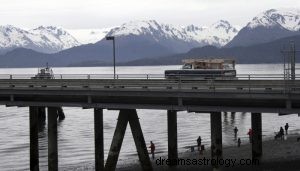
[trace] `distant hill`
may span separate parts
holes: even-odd
[[[6,55],[0,55],[0,67],[32,67],[45,66],[46,63],[49,62],[51,63],[52,59],[51,55],[37,52],[33,50],[29,49],[22,48],[18,48],[5,54]]]
[[[205,58],[216,57],[223,58],[234,57],[237,63],[279,63],[283,62],[283,56],[281,51],[284,46],[288,46],[291,40],[295,42],[296,46],[300,44],[300,36],[294,36],[290,37],[284,38],[272,42],[254,45],[246,47],[219,48],[212,46],[207,46],[200,48],[195,48],[186,53],[179,54],[162,57],[153,59],[144,59],[131,61],[123,64],[124,65],[167,65],[182,64],[182,59],[191,58]],[[300,56],[296,56],[298,62],[300,62]]]

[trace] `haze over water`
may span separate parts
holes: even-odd
[[[94,133],[93,110],[89,109],[74,108],[66,107],[64,111],[66,115],[66,119],[58,123],[58,134],[59,164],[60,170],[82,170],[86,169],[90,170],[94,170]],[[21,108],[0,106],[0,171],[17,170],[29,170],[29,109],[26,107]],[[184,152],[190,150],[189,146],[196,144],[196,140],[198,136],[202,137],[204,145],[208,148],[210,144],[210,118],[209,114],[201,114],[182,112],[178,112],[178,144],[179,152]],[[151,140],[155,143],[156,147],[157,156],[167,156],[167,111],[157,110],[137,110],[147,146]],[[242,143],[248,143],[247,131],[251,126],[251,117],[249,113],[238,113],[234,114],[222,114],[223,140],[224,146],[232,145],[236,144],[233,133],[233,129],[236,125],[239,129],[238,136],[242,138]],[[275,114],[264,113],[262,116],[263,128],[263,139],[273,138],[274,132],[279,130],[279,127],[288,122],[290,126],[290,133],[300,133],[300,119],[297,115],[279,116]],[[237,74],[283,74],[283,64],[254,64],[252,65],[237,65]],[[104,110],[104,123],[105,159],[107,156],[117,121],[118,111]],[[118,165],[127,163],[138,160],[135,147],[131,133],[128,125],[119,160]],[[117,74],[162,74],[165,69],[176,69],[180,66],[141,66],[137,67],[117,67]],[[53,68],[54,74],[109,74],[113,73],[112,67],[92,67],[88,68]],[[44,130],[39,133],[40,159],[40,164],[41,170],[47,170],[47,122]],[[20,69],[0,69],[0,74],[36,74],[37,68],[22,68]]]

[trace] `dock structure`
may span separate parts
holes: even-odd
[[[136,109],[151,109],[166,110],[168,134],[168,158],[174,160],[178,159],[177,114],[178,111],[184,111],[202,113],[210,113],[211,117],[211,158],[222,158],[223,153],[222,146],[222,133],[221,112],[250,112],[253,132],[252,154],[253,158],[260,158],[262,155],[262,126],[261,117],[263,112],[280,114],[282,115],[287,114],[300,113],[300,80],[271,79],[263,77],[258,79],[214,80],[184,80],[150,79],[147,75],[147,79],[53,79],[49,80],[15,79],[0,79],[0,105],[29,107],[30,139],[30,170],[39,170],[38,135],[38,131],[39,113],[47,107],[48,111],[48,160],[49,170],[58,170],[57,123],[57,115],[61,106],[66,107],[71,107],[94,108],[95,150],[95,168],[97,171],[106,170],[114,170],[116,167],[126,128],[129,123],[137,151],[143,170],[153,170],[151,164],[138,116]],[[103,121],[103,109],[119,110],[119,116],[112,142],[106,163],[104,158]]]

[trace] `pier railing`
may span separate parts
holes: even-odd
[[[246,93],[278,93],[282,94],[291,93],[300,93],[300,80],[290,80],[284,79],[284,76],[279,74],[251,74],[253,75],[242,74],[235,77],[212,77],[212,75],[206,75],[205,80],[203,75],[194,75],[197,76],[201,76],[202,79],[189,79],[194,77],[184,77],[180,75],[167,80],[164,75],[154,74],[119,74],[114,80],[112,74],[92,74],[88,75],[80,74],[67,74],[55,75],[54,79],[32,79],[35,75],[18,74],[16,75],[0,75],[0,88],[25,89],[37,89],[41,88],[62,89],[71,89],[86,90],[99,89],[114,90],[118,89],[123,90],[129,90],[130,89],[143,91],[154,90],[170,90],[214,92],[214,93],[223,92]]]
[[[239,74],[234,77],[229,76],[225,75],[209,74],[190,74],[186,75],[182,74],[176,75],[177,74],[173,74],[167,76],[168,79],[189,80],[210,80],[208,79],[223,80],[235,79],[242,80],[283,80],[287,79],[289,80],[291,78],[286,78],[284,74]],[[114,75],[112,74],[55,74],[53,79],[114,79]],[[166,76],[163,74],[117,74],[115,78],[116,79],[166,79]],[[33,74],[0,74],[0,79],[31,79],[35,77],[35,75]],[[300,76],[296,75],[296,79],[300,79]]]

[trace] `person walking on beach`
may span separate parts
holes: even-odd
[[[201,144],[202,140],[200,135],[197,140],[198,151],[201,151]]]
[[[237,137],[238,128],[236,126],[234,129],[234,134],[235,140]]]
[[[152,157],[153,160],[155,156],[154,157],[155,147],[155,146],[153,142],[151,140],[150,143],[151,145],[149,147],[151,151]]]
[[[240,147],[241,143],[241,139],[239,137],[237,143],[238,143],[238,147]]]
[[[252,138],[253,132],[251,128],[250,128],[247,134],[248,134],[250,143],[252,143]]]
[[[286,136],[288,134],[288,130],[289,126],[288,123],[286,123],[285,128]]]
[[[280,127],[280,130],[279,133],[282,141],[284,138],[284,131],[282,127]]]

